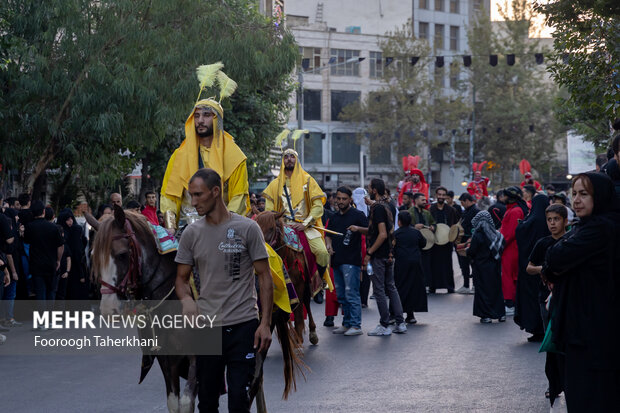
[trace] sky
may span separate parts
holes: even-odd
[[[534,17],[535,25],[531,34],[529,35],[532,37],[551,37],[552,29],[544,25],[544,20],[541,15]],[[507,0],[491,0],[491,21],[499,21],[503,20],[503,19],[499,12],[499,6],[505,7]],[[545,0],[539,0],[539,2],[548,2]],[[535,1],[529,0],[531,4],[536,2]]]

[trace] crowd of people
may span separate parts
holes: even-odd
[[[146,191],[143,206],[136,199],[123,203],[121,194],[114,192],[93,216],[85,203],[58,212],[26,194],[0,201],[0,269],[4,274],[0,289],[0,323],[4,331],[21,326],[12,309],[15,298],[35,298],[40,308],[50,309],[56,300],[78,300],[97,297],[97,288],[90,280],[88,242],[101,222],[114,216],[116,207],[140,212],[154,228],[162,248],[166,241],[178,242],[177,262],[184,268],[183,293],[176,292],[190,311],[195,312],[188,289],[191,267],[199,268],[205,255],[216,249],[198,249],[187,239],[206,236],[196,232],[199,226],[217,227],[223,240],[245,231],[252,232],[252,251],[244,268],[244,305],[233,307],[224,323],[248,322],[241,341],[248,345],[255,331],[269,343],[264,330],[267,320],[259,321],[250,262],[261,269],[264,286],[269,286],[265,270],[267,251],[255,223],[237,215],[254,218],[263,211],[278,212],[306,251],[308,269],[330,287],[325,296],[325,326],[334,327],[333,333],[348,336],[362,335],[362,311],[374,297],[379,314],[379,324],[366,334],[379,337],[406,333],[409,326],[417,324],[416,313],[428,311],[427,295],[439,292],[473,294],[473,313],[482,323],[505,322],[508,315],[548,352],[546,372],[549,378],[549,396],[552,402],[562,390],[571,409],[609,411],[615,391],[620,385],[620,354],[614,349],[619,335],[614,327],[620,317],[620,262],[620,160],[619,137],[615,138],[605,163],[597,161],[597,172],[578,174],[572,181],[568,196],[534,180],[528,162],[521,161],[524,183],[497,191],[493,198],[488,192],[489,179],[482,176],[483,163],[474,165],[474,179],[456,201],[454,193],[441,185],[434,189],[432,203],[430,189],[417,165],[419,156],[402,160],[407,176],[392,197],[386,182],[378,178],[371,179],[367,188],[340,187],[333,193],[325,193],[300,164],[295,149],[284,150],[279,175],[260,196],[249,192],[246,157],[230,135],[222,129],[223,109],[214,99],[199,99],[186,123],[186,141],[171,155],[158,199],[156,192]],[[222,296],[204,286],[215,278],[227,285],[238,278],[210,269],[193,274],[199,304]],[[455,253],[464,284],[456,290],[453,263]],[[216,404],[218,396],[202,385],[202,398]],[[317,302],[323,296],[321,280],[311,292]],[[202,369],[203,381],[221,379]],[[239,228],[225,230],[229,220],[238,221]],[[343,313],[342,325],[335,326],[339,307]],[[234,269],[221,259],[217,263],[230,272]],[[237,380],[232,387],[243,389],[244,380]],[[447,242],[446,228],[456,236]],[[238,402],[249,410],[249,399]],[[224,253],[241,254],[239,247]],[[232,293],[242,287],[230,284]],[[249,354],[233,348],[230,353]],[[204,238],[205,246],[214,241]]]
[[[620,358],[613,348],[619,335],[613,326],[620,320],[620,171],[618,167],[620,137],[616,137],[604,162],[597,161],[597,170],[575,176],[572,180],[568,196],[548,184],[544,190],[527,169],[522,186],[512,186],[498,191],[493,199],[471,185],[472,190],[460,195],[456,204],[452,192],[441,186],[435,189],[435,202],[429,205],[426,193],[401,192],[401,204],[391,197],[385,183],[379,179],[371,179],[365,199],[353,201],[352,193],[365,190],[342,187],[328,197],[324,218],[327,228],[344,233],[344,237],[326,236],[335,281],[337,301],[342,307],[344,322],[333,330],[334,334],[361,335],[361,308],[367,306],[364,284],[371,280],[381,323],[367,335],[382,336],[407,332],[407,324],[417,323],[414,313],[427,311],[427,295],[444,288],[447,293],[474,294],[473,313],[482,323],[505,322],[507,316],[514,316],[515,324],[530,334],[528,341],[542,344],[541,350],[547,351],[546,373],[549,380],[549,388],[546,393],[552,404],[560,393],[565,392],[568,406],[575,411],[609,411],[615,390],[620,386]],[[463,227],[459,241],[426,248],[427,242],[422,230],[434,231],[439,223]],[[455,291],[452,257],[456,250],[464,285]],[[329,304],[328,293],[325,326],[333,326],[338,307]]]

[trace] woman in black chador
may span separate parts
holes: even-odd
[[[518,275],[516,293],[514,321],[523,329],[533,335],[527,341],[534,342],[541,342],[544,336],[543,325],[539,302],[539,295],[546,293],[546,288],[539,277],[528,274],[526,270],[529,258],[538,240],[551,234],[547,227],[545,210],[549,205],[549,197],[538,193],[532,200],[532,207],[530,213],[517,227],[515,235],[518,248]]]
[[[554,283],[552,305],[552,325],[553,341],[559,351],[565,353],[565,393],[568,412],[609,412],[618,410],[617,394],[620,389],[620,328],[620,237],[620,211],[611,179],[602,173],[586,173],[577,175],[573,180],[572,189],[573,208],[580,221],[573,229],[547,251],[545,264],[542,272],[548,281]]]
[[[57,223],[63,227],[65,239],[71,252],[71,269],[67,281],[66,300],[77,300],[88,299],[89,283],[89,279],[83,265],[85,254],[86,239],[83,232],[83,228],[77,223],[73,214],[69,208],[65,208],[59,214],[57,218]]]
[[[427,298],[424,280],[424,275],[421,265],[421,250],[427,242],[420,232],[411,226],[411,215],[406,211],[401,211],[398,216],[399,229],[394,232],[394,253],[395,261],[394,270],[395,282],[401,301],[403,310],[407,315],[405,322],[410,324],[414,324],[418,321],[415,319],[414,312],[427,312]]]
[[[496,230],[491,215],[486,211],[480,211],[472,220],[473,233],[470,246],[467,250],[467,255],[471,258],[473,273],[473,280],[475,288],[473,310],[474,316],[480,317],[480,323],[491,323],[494,318],[501,322],[505,321],[505,308],[501,285],[501,255],[504,245],[504,239],[501,233]]]

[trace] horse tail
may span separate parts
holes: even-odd
[[[292,389],[296,392],[296,370],[306,379],[304,369],[310,370],[301,359],[298,353],[303,347],[289,319],[289,315],[283,311],[279,310],[274,314],[275,320],[275,324],[277,332],[277,336],[281,346],[284,362],[283,371],[285,382],[285,386],[282,397],[286,401]]]

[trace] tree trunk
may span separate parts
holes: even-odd
[[[45,204],[47,201],[47,175],[44,169],[43,172],[34,180],[31,194],[33,194],[31,198],[33,201],[38,200],[42,200]]]

